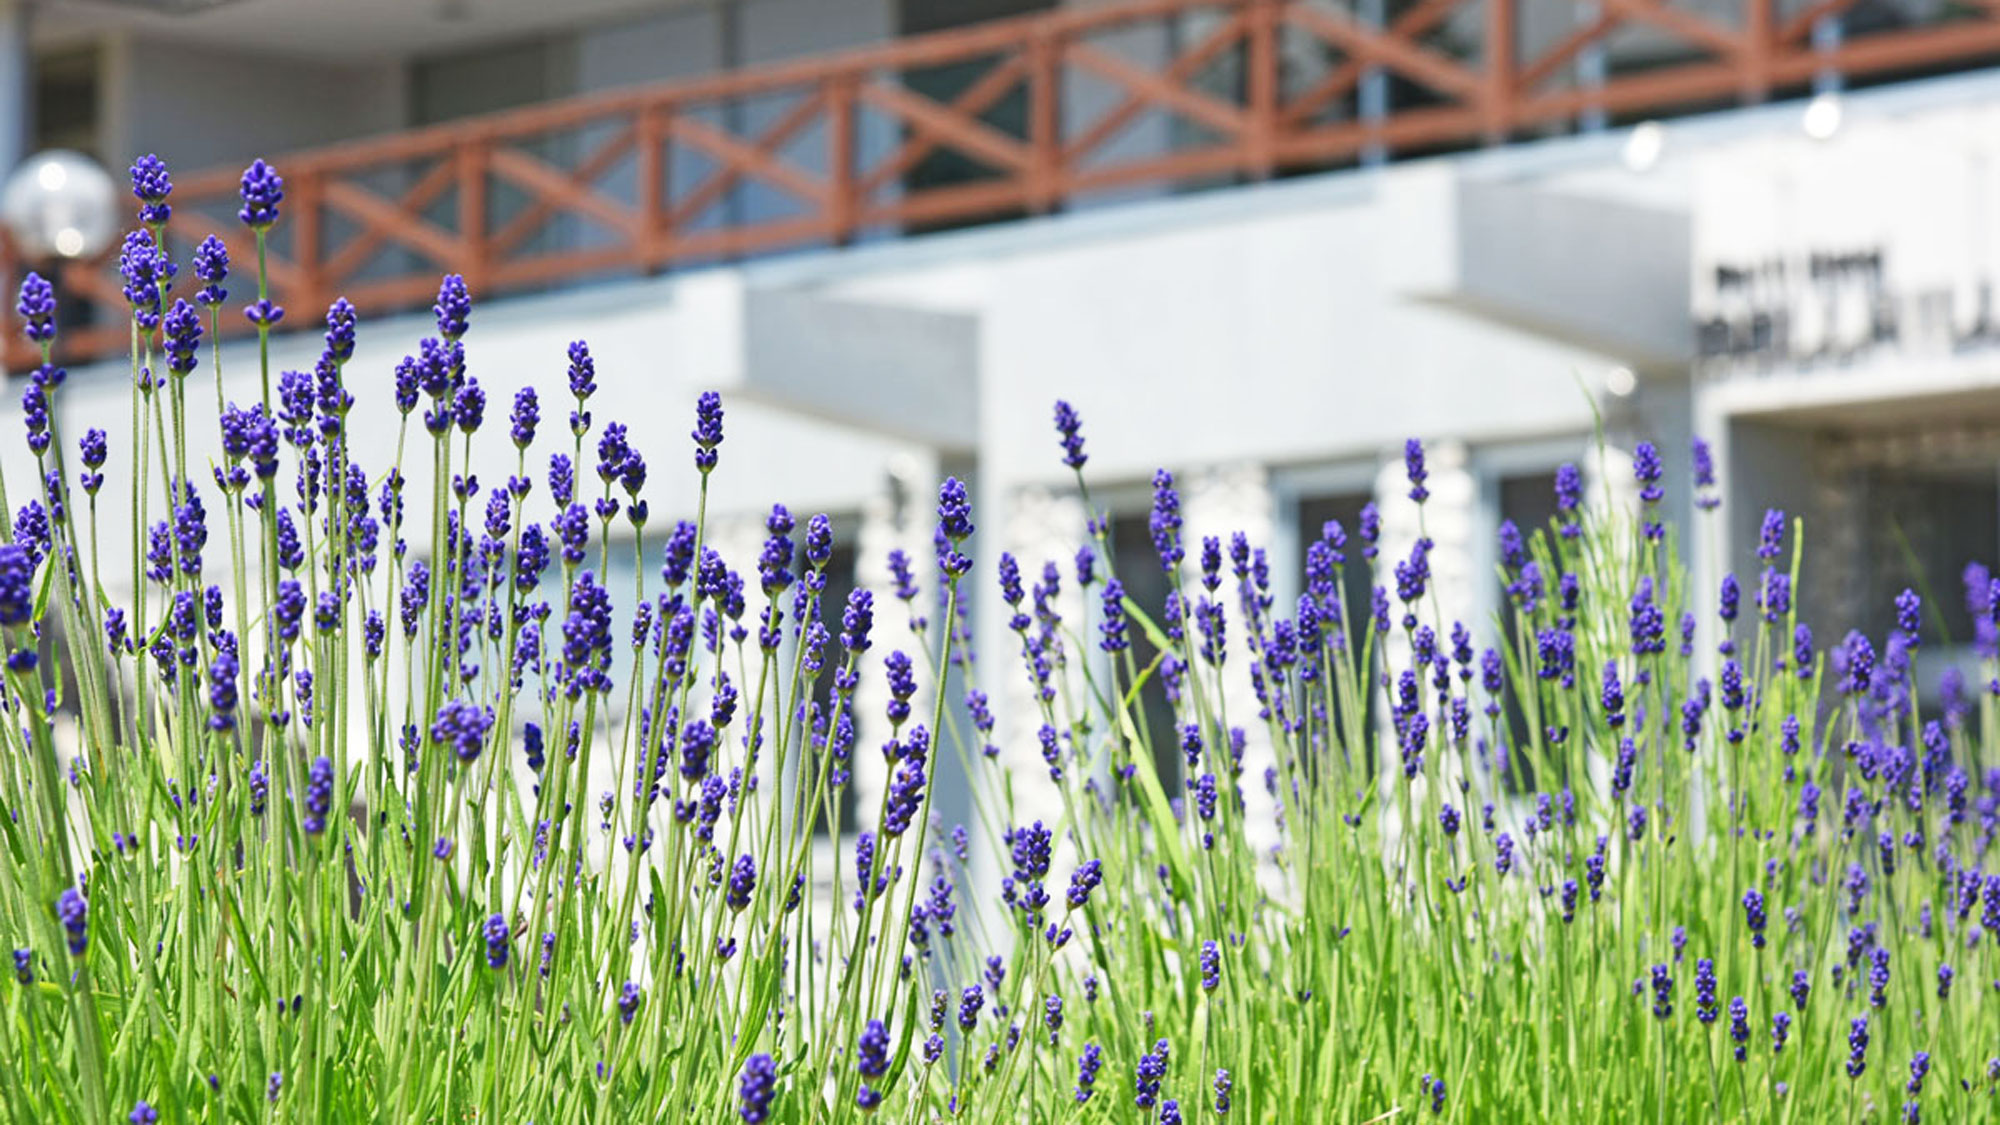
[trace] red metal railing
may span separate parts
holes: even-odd
[[[443,272],[461,272],[481,294],[793,247],[839,243],[878,232],[1049,210],[1068,200],[1115,188],[1268,176],[1281,169],[1326,166],[1363,153],[1473,143],[1566,125],[1588,110],[1632,116],[1767,97],[1829,71],[1855,77],[1962,63],[2000,54],[2000,0],[1965,5],[1945,23],[1850,33],[1836,48],[1815,49],[1811,29],[1856,0],[1725,0],[1734,20],[1655,0],[1600,0],[1597,16],[1535,44],[1522,43],[1516,0],[1417,0],[1379,28],[1326,0],[1126,0],[993,22],[818,58],[544,104],[280,157],[288,192],[269,258],[276,298],[304,325],[340,294],[370,313],[422,304]],[[179,255],[210,230],[224,236],[239,264],[251,261],[251,243],[233,219],[237,173],[234,168],[181,177],[169,237]],[[130,332],[108,262],[65,267],[59,288],[99,303],[108,322],[65,331],[61,351],[70,361],[125,350]],[[1369,72],[1390,75],[1398,92],[1386,112],[1364,119],[1356,95]],[[1594,46],[1612,53],[1611,76],[1588,86],[1577,81],[1579,57]],[[943,158],[958,162],[956,183],[913,174]],[[1131,145],[1130,129],[1168,117],[1177,123]],[[1639,43],[1647,65],[1618,66]],[[952,93],[932,80],[955,73]]]

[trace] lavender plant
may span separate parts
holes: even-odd
[[[1991,1112],[2000,1054],[1988,981],[2000,990],[2000,874],[1985,873],[1999,813],[2000,580],[1966,571],[1986,691],[1949,679],[1936,714],[1921,711],[1911,669],[1924,607],[1906,593],[1892,634],[1819,651],[1797,611],[1798,529],[1772,512],[1753,583],[1694,590],[1661,515],[1663,456],[1638,451],[1639,512],[1586,510],[1574,466],[1560,472],[1554,524],[1500,532],[1507,611],[1481,652],[1473,623],[1442,621],[1425,540],[1386,558],[1376,511],[1310,545],[1297,603],[1278,606],[1266,556],[1242,537],[1185,544],[1177,491],[1162,471],[1148,518],[1169,598],[1137,605],[1114,569],[1107,514],[1093,511],[1074,559],[993,561],[1010,634],[1005,659],[975,659],[963,621],[975,588],[974,513],[960,481],[939,488],[934,564],[887,560],[920,644],[877,655],[871,593],[827,605],[832,524],[773,507],[756,559],[726,560],[708,540],[707,481],[724,466],[724,406],[702,395],[690,437],[701,499],[691,517],[650,533],[646,467],[621,424],[591,418],[597,371],[584,343],[568,351],[566,427],[545,424],[538,389],[519,388],[506,417],[515,473],[486,489],[469,472],[474,443],[502,440],[462,347],[475,316],[462,278],[440,285],[435,332],[397,368],[394,402],[360,402],[345,388],[358,314],[336,301],[314,371],[271,373],[266,235],[281,218],[283,179],[261,160],[244,173],[242,219],[254,237],[261,401],[226,402],[217,342],[231,263],[217,238],[193,250],[191,302],[167,251],[168,169],[149,157],[132,169],[141,222],[121,257],[132,327],[131,448],[61,430],[53,289],[30,274],[18,308],[42,359],[23,396],[35,479],[0,483],[0,630],[5,641],[0,918],[17,943],[0,1026],[0,1105],[9,1121],[839,1121],[1383,1120],[1398,1114],[1488,1120],[1984,1120]],[[881,797],[850,815],[862,683],[887,687]],[[933,784],[948,753],[974,778],[972,824],[937,824]],[[346,438],[361,423],[402,427],[392,464],[359,464]],[[1089,508],[1081,418],[1056,404],[1057,446]],[[105,471],[136,477],[128,526],[96,506]],[[223,457],[197,473],[187,434],[215,426]],[[1413,504],[1429,499],[1422,445],[1405,452]],[[639,561],[634,589],[609,585],[614,551]],[[191,386],[207,337],[216,406]],[[1714,465],[1698,445],[1693,477],[1708,510]],[[1350,567],[1372,578],[1369,605],[1346,602]],[[618,782],[593,801],[593,766]]]

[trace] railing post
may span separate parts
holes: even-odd
[[[639,268],[647,273],[657,269],[671,256],[671,208],[669,202],[668,167],[665,150],[667,131],[664,119],[671,113],[671,103],[648,101],[641,106],[636,124],[637,170],[635,205],[641,228],[641,236],[635,249]]]
[[[1277,49],[1280,26],[1280,0],[1249,0],[1247,38],[1247,117],[1244,141],[1244,163],[1247,174],[1256,179],[1268,179],[1275,168],[1280,78],[1280,56]]]
[[[458,179],[458,230],[461,258],[459,269],[476,296],[486,285],[491,253],[487,241],[487,154],[490,141],[480,134],[461,142],[455,155]]]
[[[1515,0],[1485,0],[1487,17],[1484,49],[1486,58],[1485,125],[1486,139],[1489,144],[1503,143],[1512,129],[1517,60]]]
[[[1055,208],[1062,194],[1061,133],[1060,44],[1047,26],[1039,24],[1030,30],[1026,47],[1028,70],[1028,120],[1029,164],[1026,175],[1026,207],[1032,214],[1045,214]]]
[[[1607,79],[1608,53],[1603,34],[1598,34],[1589,44],[1577,50],[1575,64],[1575,81],[1578,89],[1600,95]],[[1605,131],[1610,118],[1600,101],[1586,106],[1578,115],[1577,127],[1581,132],[1594,133]],[[1602,13],[1602,0],[1580,0],[1572,9],[1573,21],[1580,25],[1594,25]]]
[[[1812,51],[1819,56],[1832,56],[1838,51],[1844,39],[1844,14],[1833,12],[1816,18],[1811,28]],[[1845,77],[1830,60],[1814,73],[1813,90],[1814,94],[1837,93],[1845,87]]]
[[[288,302],[296,306],[298,312],[316,317],[330,301],[325,265],[322,201],[323,175],[316,170],[308,170],[294,179],[291,231],[293,265],[298,278],[297,291],[287,295]]]
[[[1773,0],[1747,0],[1744,35],[1745,47],[1741,64],[1743,71],[1742,100],[1748,104],[1762,103],[1768,96],[1771,83],[1770,74],[1775,49]]]
[[[851,72],[844,71],[827,79],[825,110],[828,126],[827,220],[832,241],[838,245],[847,245],[858,233],[859,202],[857,180],[856,135],[856,111],[858,76]]]
[[[1383,143],[1381,130],[1389,114],[1390,74],[1382,67],[1372,63],[1362,69],[1355,84],[1356,116],[1366,131],[1366,138],[1360,150],[1359,159],[1362,167],[1378,167],[1386,163],[1389,157],[1388,147]],[[1377,36],[1387,33],[1387,0],[1361,0],[1357,5],[1357,17],[1360,23]]]

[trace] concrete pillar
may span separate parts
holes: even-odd
[[[1576,57],[1576,82],[1579,88],[1590,90],[1601,89],[1605,84],[1608,73],[1607,53],[1603,40],[1599,39],[1581,48]],[[1587,133],[1603,132],[1608,124],[1608,116],[1602,108],[1590,108],[1579,115],[1578,130]],[[1581,28],[1595,23],[1601,13],[1601,0],[1581,0],[1575,7],[1575,24]]]
[[[1062,592],[1057,601],[1058,610],[1085,647],[1083,651],[1063,654],[1073,670],[1079,662],[1098,661],[1095,592],[1088,603],[1075,582],[1074,558],[1085,537],[1086,513],[1080,498],[1072,491],[1030,485],[1013,491],[1000,518],[1002,547],[1019,561],[1024,589],[1032,589],[1047,562],[1054,562],[1062,576]],[[1014,804],[1011,822],[1028,823],[1038,818],[1052,825],[1062,812],[1062,797],[1056,782],[1051,781],[1037,735],[1042,720],[1033,682],[1021,661],[1018,636],[1002,625],[981,655],[980,687],[990,695],[995,719],[994,744],[1001,747],[1000,767],[1009,775]],[[1003,622],[1013,614],[1003,603],[998,609]],[[1033,612],[1024,598],[1022,612]],[[1100,562],[1098,573],[1100,583],[1104,572]]]
[[[872,647],[865,657],[861,682],[854,700],[857,737],[852,781],[862,822],[871,822],[890,778],[881,748],[891,735],[886,709],[891,699],[884,663],[891,654],[900,650],[914,662],[918,691],[911,701],[912,714],[903,729],[920,722],[928,728],[937,686],[925,654],[926,642],[934,649],[945,623],[937,618],[935,591],[926,587],[912,603],[912,611],[931,619],[924,639],[911,630],[911,614],[897,598],[888,559],[892,550],[902,549],[910,558],[922,585],[933,586],[936,567],[930,538],[910,518],[908,490],[891,484],[864,501],[857,539],[856,585],[874,594],[875,618]],[[944,748],[934,743],[933,762]]]
[[[1248,462],[1200,469],[1184,475],[1182,483],[1184,530],[1188,559],[1196,564],[1185,570],[1182,596],[1191,607],[1201,595],[1199,561],[1202,540],[1211,535],[1221,540],[1226,561],[1232,535],[1241,531],[1252,546],[1269,550],[1274,538],[1276,506],[1266,467]],[[1246,738],[1242,784],[1246,808],[1244,829],[1255,852],[1267,862],[1281,839],[1277,824],[1278,800],[1266,789],[1266,772],[1278,765],[1269,726],[1261,721],[1250,669],[1255,660],[1238,607],[1235,581],[1225,560],[1225,576],[1218,594],[1225,602],[1229,618],[1219,713],[1226,714],[1230,726],[1243,728]],[[1274,605],[1272,613],[1289,617],[1291,609],[1281,602]],[[1287,559],[1272,555],[1273,570],[1284,569]],[[1276,873],[1269,862],[1262,865],[1267,875]]]
[[[32,126],[33,111],[32,54],[29,32],[30,7],[27,0],[0,0],[0,178],[9,173],[29,155],[33,143]]]
[[[745,644],[747,652],[744,666],[751,676],[750,682],[738,682],[738,667],[725,626],[723,664],[738,695],[737,713],[728,736],[730,760],[741,761],[742,744],[755,703],[757,646],[756,631],[766,600],[757,577],[756,567],[766,533],[763,512],[742,512],[710,517],[706,520],[705,545],[718,553],[726,565],[743,577],[746,608],[740,624],[751,633]],[[704,656],[702,677],[691,694],[690,707],[705,716],[712,696],[712,663]],[[769,786],[778,782],[768,774],[774,753],[768,738],[760,767],[765,776],[760,785]],[[656,543],[664,541],[659,532],[649,527],[648,549],[655,554],[649,562],[657,561]],[[649,576],[649,587],[657,588],[657,574]],[[781,595],[782,608],[789,608],[789,598]],[[724,825],[730,819],[725,811]]]
[[[1601,449],[1596,447],[1587,450],[1580,463],[1585,483],[1584,504],[1595,513],[1618,513],[1627,518],[1635,518],[1639,507],[1638,488],[1632,472],[1633,456],[1629,449],[1607,442]]]
[[[1421,624],[1438,632],[1440,645],[1448,648],[1451,624],[1462,621],[1475,628],[1481,551],[1474,537],[1486,522],[1481,515],[1479,490],[1464,443],[1445,439],[1425,446],[1429,498],[1420,506],[1410,498],[1405,462],[1400,455],[1385,460],[1376,475],[1374,492],[1382,520],[1381,551],[1376,563],[1376,584],[1390,589],[1392,624],[1383,646],[1383,664],[1393,681],[1411,664],[1411,646],[1400,621],[1404,608],[1395,595],[1395,565],[1408,559],[1419,536],[1427,536],[1433,543],[1429,556],[1431,576],[1424,599],[1412,607]],[[1418,784],[1457,773],[1457,757],[1441,752],[1445,733],[1434,730],[1425,772]],[[1385,721],[1380,732],[1380,768],[1400,781],[1402,765],[1393,727]],[[1392,837],[1396,831],[1396,801],[1382,802],[1385,829]],[[1377,687],[1377,706],[1379,715],[1391,714],[1392,694]],[[1365,607],[1354,612],[1358,622],[1366,612]]]
[[[1389,114],[1389,73],[1381,66],[1368,66],[1363,72],[1357,91],[1357,108],[1359,116],[1365,124],[1382,124]],[[1365,26],[1378,30],[1385,27],[1385,0],[1359,0],[1358,15]],[[1361,152],[1361,163],[1367,167],[1377,167],[1387,162],[1389,154],[1384,146],[1370,142]]]
[[[1400,456],[1385,461],[1377,473],[1374,490],[1382,521],[1381,556],[1378,562],[1378,583],[1393,588],[1394,564],[1406,560],[1419,535],[1427,535],[1434,543],[1429,557],[1432,576],[1427,592],[1447,630],[1453,621],[1467,620],[1476,609],[1475,531],[1479,524],[1479,490],[1469,467],[1468,451],[1462,441],[1446,440],[1425,445],[1429,497],[1421,507],[1410,499],[1405,464]],[[1437,627],[1428,610],[1419,610],[1420,620]],[[1396,653],[1398,659],[1407,657],[1407,648]]]
[[[1816,53],[1829,55],[1838,50],[1844,39],[1844,19],[1837,13],[1820,17],[1813,23],[1811,31],[1811,43]],[[1830,64],[1816,71],[1813,80],[1814,94],[1837,93],[1843,88],[1844,80],[1840,72]]]

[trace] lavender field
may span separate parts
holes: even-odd
[[[1072,556],[1023,559],[983,548],[965,483],[937,487],[933,554],[890,556],[896,600],[828,597],[831,521],[773,504],[756,557],[724,558],[705,525],[709,478],[731,471],[722,398],[672,404],[703,499],[693,511],[652,511],[628,421],[591,416],[601,371],[579,341],[540,387],[483,387],[463,350],[480,317],[462,278],[442,279],[434,335],[410,342],[389,402],[347,390],[358,312],[343,300],[324,311],[324,353],[312,371],[272,371],[270,333],[322,312],[273,305],[266,270],[208,239],[178,261],[165,247],[170,173],[150,157],[131,169],[139,219],[120,256],[133,338],[130,441],[61,427],[55,291],[30,275],[18,308],[45,360],[25,384],[26,440],[40,474],[0,481],[0,623],[6,650],[0,917],[14,948],[14,984],[0,987],[0,1106],[8,1122],[791,1122],[1594,1121],[1991,1121],[2000,1077],[2000,712],[2000,579],[1970,559],[1962,590],[1904,592],[1887,636],[1815,637],[1797,609],[1808,527],[1769,512],[1753,572],[1695,589],[1662,500],[1683,488],[1706,519],[1717,485],[1707,450],[1636,449],[1637,508],[1589,504],[1578,465],[1557,474],[1554,523],[1499,531],[1503,620],[1446,621],[1436,608],[1428,537],[1391,552],[1374,506],[1310,544],[1296,602],[1276,599],[1266,543],[1184,536],[1174,477],[1158,473],[1147,523],[1169,594],[1157,605],[1129,598],[1091,491],[1083,419],[1057,402],[1048,441],[1092,515]],[[220,329],[247,316],[264,345],[260,399],[226,400]],[[259,247],[284,216],[283,179],[261,160],[243,174],[241,218]],[[1919,701],[1916,652],[1969,641],[1980,664]],[[945,824],[933,799],[946,765],[972,779],[972,817]],[[872,807],[842,800],[860,755],[881,755],[889,780]],[[972,652],[972,601],[1005,605],[1007,644]],[[397,429],[392,464],[350,458],[357,427]],[[1964,598],[1978,633],[1949,639],[1928,598]],[[478,480],[472,450],[512,444],[512,475]],[[862,745],[856,709],[880,695],[887,741]],[[138,479],[129,512],[96,503],[106,475]],[[913,651],[871,643],[885,615],[913,622]],[[1409,499],[1427,500],[1425,447],[1405,448]],[[1247,664],[1254,708],[1223,686]],[[1048,786],[1014,786],[1022,754]]]

